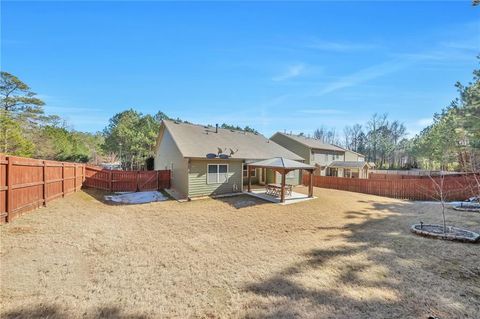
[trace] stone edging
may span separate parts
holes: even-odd
[[[453,209],[458,211],[473,212],[480,212],[480,206],[479,208],[475,207],[461,206],[454,206]]]
[[[464,229],[452,227],[449,227],[450,230],[470,233],[473,236],[469,237],[460,235],[461,234],[449,233],[445,234],[441,233],[437,233],[431,232],[425,229],[420,229],[421,225],[419,224],[415,224],[411,226],[411,231],[416,234],[427,237],[437,238],[447,240],[466,242],[474,243],[480,241],[480,234]],[[434,227],[442,227],[444,226],[432,224],[423,224],[423,228]]]

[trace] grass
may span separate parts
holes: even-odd
[[[441,213],[438,204],[408,202],[380,197],[325,189],[314,189],[317,199],[287,206],[268,203],[246,196],[181,203],[171,201],[138,205],[110,205],[101,201],[102,192],[79,192],[0,227],[1,251],[1,318],[308,318],[427,318],[432,315],[441,318],[476,318],[480,312],[480,246],[418,237],[409,232],[410,225],[421,221],[441,223]],[[447,210],[449,225],[461,226],[474,231],[480,231],[480,214]]]

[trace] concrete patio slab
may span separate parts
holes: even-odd
[[[287,205],[315,199],[317,197],[308,197],[308,195],[300,193],[293,192],[290,196],[285,195],[285,203],[281,203],[280,199],[281,198],[266,194],[264,189],[252,189],[252,192],[244,191],[244,195],[245,194],[265,200],[273,203],[277,203],[281,205]]]

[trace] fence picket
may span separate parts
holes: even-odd
[[[72,167],[72,164],[68,163],[49,161],[11,156],[0,155],[0,223],[9,222],[25,212],[35,209],[58,197],[61,197],[69,193],[65,185],[66,180],[70,180],[73,178],[66,176],[64,172],[60,175],[58,169],[64,169],[65,166]],[[82,168],[85,164],[77,164]],[[79,178],[83,180],[83,174]],[[72,183],[68,182],[69,186]]]
[[[51,161],[42,160],[12,156],[6,156],[0,153],[0,224],[11,221],[20,215],[46,204],[50,201],[77,191],[83,186],[115,191],[122,191],[149,190],[170,188],[170,170],[156,171],[109,171],[83,164]]]
[[[432,180],[428,177],[421,176],[421,177],[416,176],[413,178],[398,178],[399,175],[391,175],[397,177],[393,178],[356,179],[326,176],[314,176],[314,186],[318,187],[357,192],[400,199],[419,200],[432,200],[436,197]],[[462,200],[475,195],[475,177],[471,174],[464,174],[462,175],[456,175],[446,176],[444,180],[445,185],[444,187],[448,200]],[[308,180],[308,175],[303,175],[303,184],[307,186]],[[433,177],[438,180],[439,177]]]
[[[158,190],[168,188],[170,188],[170,170],[148,171],[130,171],[108,170],[90,166],[85,166],[85,181],[83,186],[111,191],[131,191]]]

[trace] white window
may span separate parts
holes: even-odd
[[[247,166],[247,164],[243,164],[243,177],[248,177]],[[251,177],[256,177],[256,169],[252,169],[251,172]]]
[[[216,184],[227,183],[228,181],[228,164],[208,164],[207,167],[207,184]]]

